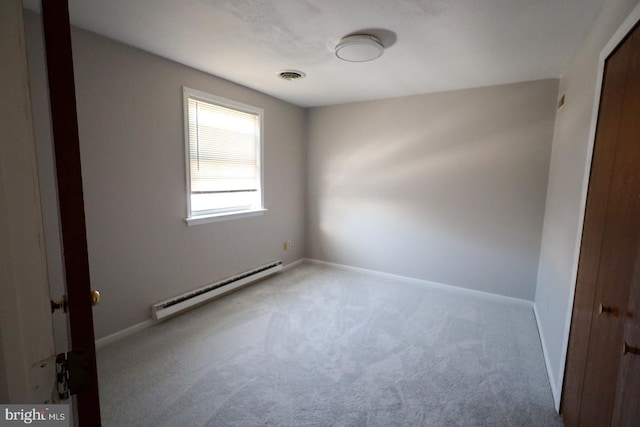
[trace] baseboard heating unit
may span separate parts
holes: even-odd
[[[262,278],[279,271],[283,269],[283,262],[279,260],[230,277],[203,287],[161,302],[156,304],[152,305],[152,312],[154,320],[159,320],[166,317],[187,309],[215,297]]]

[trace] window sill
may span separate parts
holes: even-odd
[[[191,217],[186,219],[188,226],[196,225],[214,222],[217,222],[254,216],[263,215],[268,209],[254,209],[250,210],[243,211],[214,214],[198,216]]]

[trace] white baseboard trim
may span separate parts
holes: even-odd
[[[140,331],[150,327],[156,323],[151,319],[149,319],[144,321],[119,331],[96,340],[95,344],[96,348],[100,348]]]
[[[287,264],[283,266],[282,272],[286,271],[304,263],[305,259],[303,258],[301,258],[297,260]]]
[[[523,305],[530,308],[533,308],[533,302],[528,300],[512,297],[481,291],[450,285],[399,275],[361,268],[328,262],[309,258],[305,258],[304,262],[317,265],[322,265],[344,270],[358,272],[375,276],[390,278],[407,282],[414,283],[440,290],[462,294],[473,295],[479,297],[503,302],[512,304]]]
[[[152,319],[149,319],[119,331],[101,338],[95,341],[96,348],[100,348],[140,331],[145,329],[153,325],[157,322]],[[305,260],[303,257],[297,260],[283,266],[281,273],[302,264]]]
[[[533,308],[540,340],[542,349],[549,382],[554,402],[554,407],[559,414],[560,406],[560,402],[561,396],[557,388],[556,384],[555,377],[549,363],[548,350],[547,352],[546,341],[544,337],[543,330],[540,323],[539,316],[536,304],[534,302]]]

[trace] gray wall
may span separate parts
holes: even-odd
[[[74,28],[73,35],[74,61],[90,264],[92,287],[102,292],[102,303],[94,309],[96,337],[102,337],[149,319],[151,304],[276,259],[289,263],[302,258],[304,249],[305,137],[305,110],[249,89],[93,34]],[[183,85],[259,107],[265,110],[264,150],[265,204],[268,211],[265,215],[189,227],[185,224],[186,201],[182,92]],[[38,16],[29,12],[26,17],[30,66],[36,115],[36,130],[46,223],[45,227],[53,285],[62,283],[50,143],[49,123],[42,38]],[[283,242],[293,241],[293,249],[283,252]]]
[[[554,80],[539,81],[310,109],[308,121],[308,174],[306,255],[311,258],[530,300],[534,299],[558,81]]]
[[[566,104],[557,114],[550,169],[542,243],[535,301],[543,344],[545,348],[551,383],[557,402],[560,394],[564,370],[565,347],[568,337],[567,322],[570,312],[575,281],[575,263],[579,249],[579,228],[583,214],[583,184],[587,163],[590,125],[595,97],[598,63],[600,52],[639,0],[607,0],[578,53],[561,79],[559,94],[566,94]]]

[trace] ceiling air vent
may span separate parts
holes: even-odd
[[[278,74],[280,78],[284,80],[291,81],[303,79],[306,75],[303,72],[295,70],[286,70],[282,71]]]

